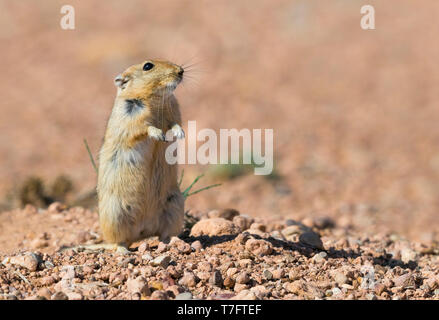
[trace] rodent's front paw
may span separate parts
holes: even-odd
[[[150,126],[148,129],[148,135],[152,138],[159,141],[165,141],[165,135],[164,135],[162,130],[158,128]]]
[[[172,127],[171,131],[172,130],[174,137],[176,137],[178,139],[183,139],[185,136],[184,130],[182,129],[180,125],[176,124]]]

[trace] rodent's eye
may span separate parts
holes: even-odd
[[[143,70],[146,71],[151,70],[154,66],[155,65],[149,62],[148,62],[143,66]]]

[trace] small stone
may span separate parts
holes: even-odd
[[[268,270],[264,270],[263,273],[264,277],[268,280],[271,280],[273,278],[273,274]]]
[[[375,292],[378,296],[382,294],[384,292],[385,288],[386,287],[382,284],[380,283],[376,285],[375,286],[374,290]]]
[[[250,278],[247,272],[241,272],[241,273],[237,275],[235,281],[239,284],[247,284],[250,280]]]
[[[278,280],[283,278],[285,274],[284,270],[282,269],[276,269],[272,271],[272,275],[273,279],[274,279]]]
[[[150,250],[150,248],[147,242],[143,242],[139,245],[138,250],[141,253],[143,253]]]
[[[222,218],[212,218],[210,219],[205,219],[201,220],[194,225],[191,230],[191,236],[200,236],[204,235],[211,236],[216,236],[232,234],[236,234],[240,232],[240,229],[236,226],[230,221]]]
[[[152,293],[150,299],[153,300],[168,300],[168,296],[166,292],[167,291],[161,290],[157,290]]]
[[[289,292],[298,295],[303,289],[303,285],[301,280],[295,280],[297,281],[289,282],[288,282],[284,284],[284,288]]]
[[[243,290],[248,289],[249,286],[247,285],[249,284],[245,284],[235,283],[234,290],[235,292],[239,292]]]
[[[346,284],[348,280],[347,276],[343,273],[338,271],[334,271],[336,272],[333,272],[332,276],[336,283],[341,286],[341,285]]]
[[[243,289],[245,290],[241,290],[235,297],[231,298],[231,300],[255,300],[257,299],[255,294],[249,290]]]
[[[141,260],[149,261],[153,260],[153,257],[148,253],[144,253],[146,254],[143,254],[141,258],[143,259]]]
[[[166,255],[162,255],[158,257],[157,257],[151,261],[151,265],[154,266],[160,266],[163,268],[169,267],[168,266],[171,260],[170,256]]]
[[[235,216],[232,221],[233,221],[234,224],[239,227],[241,231],[244,231],[250,228],[251,224],[253,223],[253,219],[250,218],[245,216]]]
[[[78,292],[72,291],[68,291],[64,294],[66,294],[68,298],[68,300],[82,300],[83,298],[82,294]]]
[[[51,300],[68,300],[68,296],[63,292],[62,291],[58,291],[56,292],[51,296]]]
[[[288,226],[281,231],[284,237],[287,238],[291,237],[291,236],[296,234],[300,234],[303,232],[302,228],[298,225],[292,225]]]
[[[299,242],[306,245],[322,250],[324,250],[323,244],[321,240],[319,235],[317,233],[313,232],[309,231],[311,232],[306,232],[301,234],[299,238]]]
[[[410,273],[406,273],[393,279],[393,281],[396,287],[403,287],[414,286],[415,284],[414,280],[411,274]]]
[[[337,287],[336,287],[332,289],[331,288],[332,294],[332,296],[339,296],[343,294],[341,290]]]
[[[55,281],[54,277],[50,276],[42,277],[40,281],[41,285],[45,286],[49,286],[55,283]]]
[[[223,283],[225,287],[229,288],[233,288],[235,284],[235,282],[231,277],[227,277],[224,279],[224,283]]]
[[[177,249],[180,253],[187,254],[191,253],[192,251],[191,246],[187,243],[183,241],[181,241],[177,243]]]
[[[313,260],[317,263],[322,263],[325,259],[327,256],[326,252],[321,252],[319,253],[315,255],[314,254]]]
[[[48,288],[42,288],[37,291],[37,295],[40,296],[44,297],[48,300],[52,299],[51,298],[52,293],[51,292]]]
[[[377,298],[374,294],[370,293],[366,294],[366,299],[369,300],[377,300]]]
[[[203,246],[199,240],[194,241],[191,245],[191,246],[196,252],[200,252],[201,250],[202,248],[203,250]]]
[[[222,277],[221,272],[217,270],[218,271],[214,271],[209,279],[209,283],[213,285],[215,285],[221,287],[223,283],[223,281]]]
[[[191,292],[185,292],[181,293],[177,295],[176,294],[175,300],[192,300],[193,297]]]
[[[179,280],[179,284],[188,287],[195,287],[197,283],[197,281],[195,275],[191,272],[185,272],[184,276]]]
[[[233,217],[239,216],[239,211],[238,211],[234,209],[219,209],[221,210],[215,209],[217,210],[212,210],[208,212],[208,217],[211,218],[221,218],[232,221],[235,218]]]
[[[11,257],[9,261],[11,264],[18,265],[27,269],[31,271],[36,271],[38,267],[40,261],[39,257],[36,254],[32,253],[31,254],[27,254],[19,256]]]
[[[260,223],[252,223],[250,227],[251,230],[258,230],[264,232],[266,231],[266,226],[264,224]]]
[[[48,211],[51,213],[59,213],[66,209],[66,206],[64,205],[59,202],[54,202],[48,207]]]
[[[128,279],[127,283],[127,290],[132,294],[139,293],[146,296],[150,295],[150,290],[148,286],[147,282],[145,278],[141,276],[138,277],[134,279]]]
[[[166,243],[162,242],[161,241],[158,245],[157,249],[156,250],[157,253],[162,253],[168,250],[168,245]]]
[[[401,259],[404,263],[408,263],[411,261],[416,261],[417,257],[417,253],[413,250],[407,247],[401,250]]]
[[[255,239],[251,239],[246,242],[245,246],[246,250],[251,251],[253,254],[261,256],[268,255],[272,254],[273,249],[272,245],[269,241]]]

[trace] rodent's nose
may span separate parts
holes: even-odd
[[[181,67],[178,73],[179,76],[182,77],[184,72],[184,69],[182,68]]]

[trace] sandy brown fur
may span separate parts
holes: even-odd
[[[177,165],[169,165],[165,159],[165,151],[170,142],[160,140],[160,130],[164,133],[173,128],[181,131],[181,117],[178,103],[172,92],[181,79],[181,67],[168,62],[149,60],[155,67],[148,71],[142,70],[144,63],[130,67],[117,78],[118,92],[105,134],[104,142],[99,155],[98,189],[100,226],[105,242],[127,245],[142,238],[156,235],[163,239],[179,233],[182,229],[184,209],[184,199],[177,185]],[[134,105],[132,114],[127,113],[127,101],[137,101]],[[144,105],[139,109],[137,105]]]

